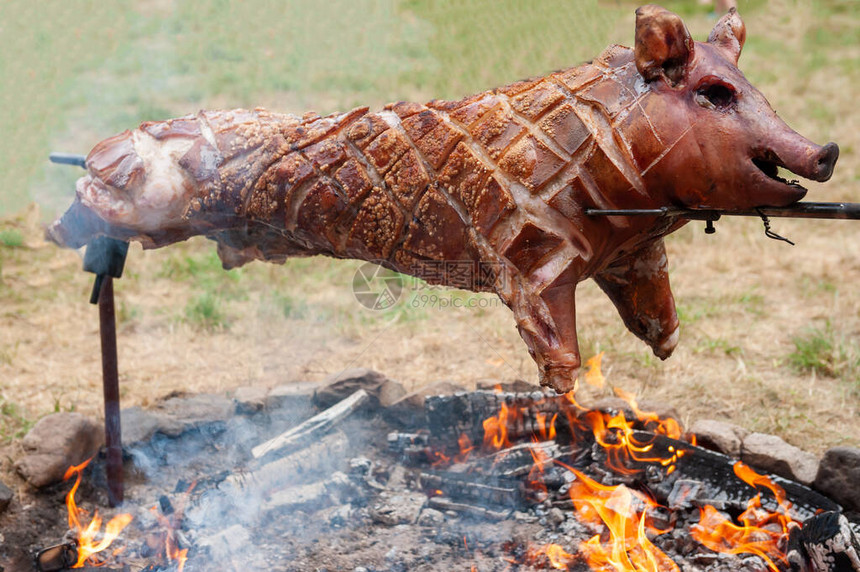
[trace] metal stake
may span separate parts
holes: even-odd
[[[121,277],[128,248],[128,243],[106,237],[97,237],[88,244],[84,259],[84,270],[96,274],[90,302],[99,306],[99,312],[105,416],[106,472],[109,504],[113,507],[120,505],[123,501],[122,444],[119,393],[115,309],[113,279]]]
[[[103,378],[103,387],[105,418],[106,470],[109,505],[115,507],[122,504],[124,496],[122,461],[122,448],[119,394],[116,330],[113,279],[109,274],[103,278],[98,298]]]

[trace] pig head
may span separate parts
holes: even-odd
[[[761,206],[785,206],[800,200],[807,192],[800,184],[778,177],[779,166],[807,179],[824,182],[831,177],[839,149],[833,142],[821,147],[789,128],[737,67],[746,34],[743,22],[734,8],[718,21],[706,42],[694,42],[680,17],[660,7],[647,4],[636,11],[635,49],[611,47],[594,63],[599,72],[592,84],[576,93],[581,99],[588,98],[612,132],[612,141],[600,145],[617,149],[615,166],[590,170],[589,175],[601,192],[602,205],[583,195],[579,202],[605,208],[650,208],[662,206],[743,210]],[[629,330],[649,345],[661,360],[671,355],[679,339],[679,324],[668,278],[666,253],[662,237],[683,225],[684,220],[646,220],[619,217],[597,224],[582,217],[578,224],[589,237],[595,256],[581,268],[579,278],[592,277],[612,300]],[[535,355],[542,373],[542,383],[562,392],[574,388],[576,378],[570,367],[578,367],[580,358],[574,335],[554,347],[549,343]],[[569,299],[550,288],[543,298],[560,330],[573,330]],[[541,336],[520,330],[524,338],[540,345]]]
[[[779,118],[762,94],[749,83],[737,66],[746,35],[745,26],[734,8],[718,22],[705,43],[693,42],[688,31],[678,16],[659,7],[648,5],[637,10],[634,58],[637,69],[648,86],[649,93],[641,100],[644,121],[650,121],[654,128],[653,133],[664,145],[647,146],[647,140],[638,142],[642,153],[636,159],[643,167],[643,177],[648,188],[665,194],[672,204],[696,208],[745,209],[758,206],[784,206],[800,200],[807,192],[801,185],[777,177],[777,167],[783,167],[801,177],[824,182],[831,177],[839,149],[833,142],[823,146],[816,145],[791,129]]]

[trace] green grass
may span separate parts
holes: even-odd
[[[551,0],[536,6],[514,0],[459,2],[448,0],[336,0],[319,4],[303,0],[230,2],[210,0],[159,7],[122,0],[112,3],[11,0],[0,5],[0,75],[0,103],[6,111],[0,117],[0,181],[0,216],[17,212],[32,200],[42,204],[47,218],[68,205],[80,170],[47,163],[50,151],[87,152],[97,141],[144,121],[182,115],[209,107],[250,107],[261,105],[298,114],[310,108],[322,113],[404,99],[457,98],[507,82],[578,64],[597,55],[604,47],[617,19],[630,11],[586,2]]]
[[[214,293],[216,292],[230,298],[237,298],[245,295],[239,285],[243,270],[233,270],[225,272],[216,251],[207,244],[208,250],[198,253],[189,254],[180,252],[172,254],[165,260],[159,273],[160,276],[175,281],[189,284],[196,289]]]
[[[282,293],[277,291],[270,294],[263,302],[260,307],[261,314],[266,315],[273,309],[284,318],[289,319],[302,319],[310,317],[312,313],[311,309],[306,301],[296,295]]]
[[[226,312],[223,308],[223,301],[215,294],[211,292],[205,292],[194,297],[185,307],[185,320],[194,326],[209,331],[227,328],[229,324]]]
[[[182,115],[206,107],[268,106],[297,113],[308,109],[329,112],[363,104],[377,105],[398,99],[453,98],[592,59],[613,42],[631,45],[634,0],[613,2],[550,0],[532,4],[515,0],[336,0],[319,4],[303,0],[229,2],[213,0],[159,6],[120,0],[111,3],[9,0],[0,5],[0,75],[0,103],[6,112],[0,115],[0,181],[0,215],[14,213],[34,199],[48,208],[45,217],[68,205],[79,170],[48,164],[46,155],[53,150],[86,153],[98,140],[146,120]],[[745,52],[754,52],[744,67],[754,83],[771,83],[788,74],[805,82],[821,66],[838,66],[843,74],[856,80],[860,69],[857,53],[845,50],[860,43],[851,0],[814,0],[811,11],[826,24],[796,38],[773,37],[750,28]],[[670,0],[662,4],[684,16],[696,39],[704,39],[713,24],[712,8],[686,0]],[[819,130],[840,118],[819,98],[810,98],[803,113],[820,119]],[[765,0],[743,0],[741,10],[746,17],[768,9]],[[776,66],[760,64],[787,49],[792,54]],[[797,6],[789,0],[782,14],[790,14]],[[794,89],[806,89],[796,81]]]
[[[17,405],[8,401],[4,398],[0,398],[0,442],[7,443],[12,440],[23,437],[32,427],[37,420],[25,416]]]
[[[428,49],[436,65],[416,70],[413,77],[420,87],[439,98],[458,98],[464,95],[521,79],[545,74],[554,70],[578,65],[595,57],[610,43],[607,39],[619,17],[628,15],[628,10],[598,4],[592,1],[546,0],[538,4],[511,0],[471,0],[467,2],[452,0],[405,0],[402,8],[428,24],[432,32]]]
[[[800,335],[794,337],[792,341],[796,348],[787,357],[789,364],[797,370],[804,372],[814,372],[819,375],[830,377],[848,379],[855,379],[860,371],[860,350],[855,342],[847,339],[836,331],[828,319],[823,328],[810,328]]]
[[[676,310],[679,321],[683,326],[689,326],[694,324],[705,318],[712,318],[719,315],[725,305],[717,305],[718,303],[712,299],[696,297],[689,297],[682,303],[677,303]]]
[[[728,356],[738,355],[742,353],[742,349],[739,345],[733,344],[722,337],[712,338],[707,336],[698,341],[694,352],[699,353],[722,354]]]
[[[140,318],[141,314],[140,309],[136,306],[130,303],[124,299],[120,299],[119,308],[117,312],[117,320],[119,324],[124,325],[131,324]]]
[[[24,243],[24,237],[22,233],[15,229],[5,229],[0,231],[0,245],[11,248],[21,247]]]

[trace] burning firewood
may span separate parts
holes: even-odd
[[[736,66],[747,32],[734,9],[718,21],[706,42],[694,42],[679,16],[651,4],[637,10],[634,48],[612,46],[590,63],[453,101],[391,104],[378,113],[365,107],[324,117],[311,113],[298,117],[261,110],[206,111],[167,121],[149,122],[99,143],[86,158],[87,175],[78,181],[76,202],[48,231],[49,238],[61,245],[78,248],[101,234],[155,248],[201,234],[215,240],[225,269],[257,259],[281,263],[290,257],[319,254],[368,260],[437,284],[496,293],[513,312],[519,332],[538,366],[541,383],[562,393],[574,388],[580,361],[575,318],[575,287],[582,280],[593,277],[618,309],[627,327],[665,360],[679,342],[679,324],[669,283],[664,236],[684,225],[687,219],[670,217],[587,216],[588,209],[685,207],[737,210],[794,204],[807,190],[778,176],[779,166],[816,182],[830,179],[839,152],[836,144],[816,145],[787,127]]]

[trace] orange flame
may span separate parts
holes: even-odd
[[[498,415],[489,417],[483,421],[484,435],[484,446],[489,449],[498,450],[512,446],[508,438],[508,425],[509,409],[506,403],[502,402]]]
[[[475,448],[471,440],[466,433],[461,433],[458,439],[459,452],[452,457],[448,456],[444,452],[437,450],[432,450],[431,452],[434,459],[431,463],[431,466],[445,466],[453,463],[462,463],[467,461],[471,453]]]
[[[68,522],[70,529],[75,532],[78,545],[78,560],[72,568],[82,568],[86,565],[93,566],[101,566],[103,563],[91,557],[108,548],[132,520],[132,516],[128,514],[119,514],[115,516],[106,524],[104,533],[100,533],[102,522],[97,510],[93,513],[92,520],[85,526],[81,522],[89,516],[88,511],[77,506],[74,498],[82,479],[82,471],[88,465],[92,457],[80,464],[69,467],[64,475],[64,480],[68,480],[73,475],[77,475],[74,485],[66,496],[66,504],[68,512]],[[101,539],[97,540],[100,535]]]
[[[600,534],[580,544],[580,556],[573,556],[555,543],[527,550],[525,563],[562,570],[569,569],[575,559],[584,559],[593,570],[632,572],[678,571],[678,566],[651,542],[651,537],[668,532],[655,526],[648,512],[658,506],[652,499],[625,486],[605,486],[556,460],[552,460],[538,443],[556,438],[557,412],[548,422],[546,413],[534,413],[531,454],[534,462],[528,475],[528,487],[540,499],[546,497],[545,470],[552,462],[573,472],[577,478],[568,489],[579,520],[594,527],[606,527],[609,538],[602,543]],[[675,471],[676,463],[688,452],[683,448],[668,446],[662,451],[657,451],[654,441],[637,439],[635,426],[677,440],[686,438],[695,446],[695,435],[684,436],[678,421],[641,410],[633,395],[615,387],[613,392],[626,402],[636,418],[628,421],[623,410],[615,415],[585,408],[578,404],[572,391],[554,402],[569,422],[569,427],[592,433],[596,442],[606,451],[608,467],[621,474],[636,474],[647,464],[664,467],[667,475]],[[747,553],[760,555],[772,571],[778,571],[775,561],[786,564],[782,550],[790,527],[799,525],[788,515],[791,504],[787,502],[784,490],[767,477],[756,473],[738,462],[734,467],[737,476],[754,487],[765,487],[774,495],[779,507],[776,512],[763,510],[760,494],[749,501],[747,509],[738,519],[740,526],[730,521],[710,505],[701,509],[701,519],[691,533],[693,538],[712,550],[734,554]],[[521,435],[528,409],[502,403],[498,412],[483,421],[483,451],[498,451],[512,446],[511,437]],[[601,368],[602,352],[588,360],[585,381],[601,388],[605,383]],[[454,461],[466,460],[476,447],[464,433],[458,440],[459,453],[453,456]],[[453,460],[441,452],[434,452],[438,464]]]
[[[599,411],[594,410],[586,413],[583,417],[584,421],[591,429],[597,443],[607,451],[607,464],[618,473],[629,475],[638,473],[640,469],[628,467],[629,461],[658,464],[667,468],[667,475],[674,471],[675,463],[685,454],[684,450],[670,446],[668,450],[668,456],[662,456],[651,453],[654,447],[653,443],[641,442],[637,440],[634,434],[633,422],[627,420],[623,411],[613,416]]]
[[[747,508],[738,518],[740,526],[733,523],[720,513],[713,506],[707,505],[700,509],[700,522],[692,527],[691,535],[694,539],[715,552],[734,554],[748,553],[757,555],[765,561],[770,570],[776,572],[780,569],[773,560],[779,561],[783,566],[788,564],[781,546],[785,544],[792,523],[799,525],[788,513],[792,505],[786,499],[785,491],[766,476],[757,473],[742,463],[738,462],[734,464],[734,471],[737,476],[753,487],[763,486],[772,492],[778,503],[777,513],[762,509],[761,494],[757,495],[748,501]]]
[[[641,422],[650,430],[655,433],[662,434],[673,439],[681,439],[683,435],[680,425],[677,420],[670,417],[662,418],[654,412],[646,412],[641,410],[633,394],[627,392],[620,388],[613,388],[615,394],[629,405],[636,416],[636,419]]]
[[[556,412],[552,417],[548,425],[546,422],[546,413],[538,413],[535,415],[538,431],[539,440],[544,441],[556,439],[556,430],[555,426],[558,415]]]
[[[581,521],[595,525],[603,524],[608,528],[610,535],[609,542],[602,543],[598,534],[580,545],[580,551],[591,568],[597,570],[610,570],[622,572],[659,572],[679,570],[678,566],[649,540],[646,532],[659,533],[665,532],[647,523],[647,509],[658,506],[652,500],[621,485],[613,487],[600,484],[574,469],[568,467],[577,477],[570,489],[570,497]],[[643,510],[637,514],[634,504],[643,505]]]
[[[177,542],[176,533],[184,516],[185,506],[191,493],[196,486],[196,481],[194,481],[183,495],[178,498],[175,504],[173,513],[169,515],[162,514],[154,508],[152,509],[157,519],[165,530],[164,545],[165,550],[164,555],[169,562],[177,562],[176,572],[182,572],[187,559],[187,555],[188,549],[180,549]]]
[[[586,361],[585,366],[587,369],[584,375],[584,378],[587,383],[599,389],[603,388],[605,381],[601,368],[602,359],[605,352],[601,352],[593,356]]]

